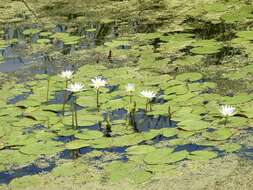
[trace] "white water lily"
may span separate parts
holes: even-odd
[[[143,90],[142,92],[141,90],[141,95],[146,98],[151,100],[153,98],[156,96],[156,93],[152,91],[148,90]]]
[[[83,90],[84,86],[83,84],[76,82],[78,83],[73,83],[68,86],[67,90],[73,92],[79,92]]]
[[[60,75],[60,77],[64,78],[65,79],[70,80],[73,76],[73,71],[69,70],[65,70],[67,71],[62,71]]]
[[[97,89],[102,88],[100,87],[105,87],[105,86],[107,82],[107,81],[103,79],[100,77],[96,77],[95,79],[91,79],[92,83],[91,86],[92,86]]]
[[[236,112],[236,108],[228,105],[222,105],[219,109],[220,113],[224,116],[226,117],[231,116],[233,116]]]
[[[131,93],[135,91],[135,84],[129,83],[128,83],[125,88],[126,88],[126,92]]]

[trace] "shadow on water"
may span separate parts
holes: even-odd
[[[79,149],[71,150],[65,150],[59,154],[59,158],[64,159],[75,159],[81,156],[82,155],[86,154],[95,150],[97,151],[106,152],[114,153],[119,154],[124,154],[126,149],[129,147],[127,146],[123,146],[119,147],[115,147],[105,148],[100,148],[84,147]]]
[[[4,40],[13,40],[13,43],[4,48],[0,49],[0,53],[3,57],[3,63],[0,64],[0,72],[16,72],[22,69],[26,69],[27,66],[31,72],[36,66],[36,70],[30,74],[38,74],[43,73],[43,67],[40,67],[40,64],[44,65],[48,58],[48,56],[43,50],[38,53],[33,53],[30,49],[33,44],[38,44],[37,41],[38,39],[43,38],[37,33],[29,35],[25,35],[23,32],[28,29],[41,29],[42,32],[63,33],[67,31],[68,27],[63,25],[58,24],[55,28],[49,31],[44,30],[35,24],[28,25],[14,26],[9,26],[5,28],[3,36]],[[110,24],[95,24],[96,32],[91,32],[87,31],[82,26],[77,28],[76,31],[71,32],[70,35],[73,35],[81,37],[86,36],[78,44],[72,45],[67,45],[63,42],[59,40],[51,40],[52,47],[51,51],[60,52],[64,54],[64,55],[69,54],[77,50],[84,49],[91,49],[96,47],[104,43],[107,36],[110,35],[112,39],[117,38],[113,29],[114,26]],[[57,70],[56,66],[53,66],[53,71],[51,72],[56,74]],[[63,64],[57,63],[58,67]],[[51,66],[55,64],[50,64]]]
[[[8,171],[0,172],[0,184],[4,184],[3,183],[7,184],[11,182],[14,178],[17,178],[30,175],[33,175],[44,172],[49,172],[57,165],[53,162],[47,162],[48,166],[44,168],[41,168],[37,166],[34,164],[29,165],[19,169]]]
[[[167,117],[162,115],[155,117],[151,115],[146,115],[145,111],[143,110],[138,110],[134,115],[132,119],[134,120],[134,129],[138,132],[146,132],[152,129],[171,128],[176,127],[176,122],[171,120]],[[126,119],[127,115],[127,111],[124,109],[119,109],[111,112],[110,113],[110,117],[113,124],[114,119],[115,120],[122,120]]]
[[[31,92],[25,92],[23,93],[18,95],[10,99],[9,99],[7,103],[10,104],[15,104],[20,101],[24,100],[31,94],[33,93]]]
[[[199,151],[209,148],[213,148],[209,146],[206,146],[194,144],[188,143],[190,144],[177,145],[174,151],[175,152],[185,150],[189,152],[195,151]]]
[[[239,156],[243,158],[250,159],[248,160],[253,160],[253,148],[251,147],[242,147],[242,149],[236,154]]]

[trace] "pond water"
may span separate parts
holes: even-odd
[[[253,141],[252,137],[253,121],[253,89],[251,82],[253,78],[252,51],[253,30],[251,24],[253,17],[253,5],[246,1],[213,1],[195,0],[191,2],[182,1],[152,0],[139,1],[135,0],[94,2],[78,0],[72,4],[64,0],[53,1],[45,0],[38,2],[34,0],[16,1],[7,0],[0,8],[3,14],[0,18],[0,149],[0,188],[22,189],[43,186],[47,178],[51,180],[47,185],[51,188],[55,181],[68,177],[71,183],[81,184],[92,183],[104,184],[105,187],[127,182],[126,188],[145,188],[145,184],[160,184],[156,182],[173,175],[180,178],[180,174],[187,169],[197,176],[200,168],[213,162],[220,164],[231,158],[239,163],[246,162],[244,169],[249,168],[253,158]],[[65,88],[76,82],[84,84],[84,88],[77,92]],[[222,105],[232,106],[232,115],[226,116],[221,112]],[[69,80],[60,76],[61,71],[72,70],[74,76]],[[221,181],[211,181],[212,185],[208,188],[216,188]],[[134,90],[126,92],[127,84],[134,84]],[[91,80],[100,77],[95,85]],[[196,168],[190,168],[191,164],[196,164]],[[205,170],[204,177],[210,170]],[[250,189],[245,179],[246,188]],[[201,185],[196,188],[203,189]]]

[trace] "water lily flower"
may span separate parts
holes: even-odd
[[[105,87],[105,86],[107,82],[107,81],[103,79],[100,77],[96,77],[95,79],[91,79],[92,83],[91,86],[92,86],[97,89],[102,88],[100,87]]]
[[[63,70],[59,76],[63,78],[64,80],[65,78],[65,89],[68,87],[68,84],[73,77],[73,74],[74,72],[70,70],[65,70],[64,72]],[[67,93],[65,90],[64,95],[63,107],[62,111],[63,109],[63,115],[64,115],[66,100],[67,102]]]
[[[146,102],[146,106],[145,110],[148,111],[148,104],[149,106],[149,110],[152,111],[152,108],[151,101],[156,95],[156,93],[152,91],[148,90],[144,90],[140,92],[142,94],[140,95],[144,97],[148,100]]]
[[[129,108],[132,103],[132,95],[133,97],[132,92],[136,91],[135,90],[135,84],[131,83],[129,83],[125,86],[126,90],[127,94],[128,92],[129,98]]]
[[[148,90],[143,90],[142,92],[141,90],[141,95],[146,98],[150,100],[156,96],[156,93],[152,91]]]
[[[73,83],[68,86],[67,90],[76,93],[74,92],[79,92],[83,90],[84,86],[83,84],[76,82],[78,83]]]
[[[65,70],[67,71],[62,71],[60,75],[60,77],[65,78],[63,79],[70,80],[73,76],[73,71],[69,70]]]
[[[229,117],[233,116],[236,112],[236,108],[228,105],[222,105],[219,109],[220,113],[225,117],[225,120],[224,125],[226,125],[228,121],[228,117]]]
[[[72,126],[76,127],[75,128],[75,130],[78,126],[77,114],[76,101],[76,96],[73,97],[74,99],[72,103]],[[74,93],[76,93],[82,91],[84,89],[84,85],[81,83],[75,82],[77,83],[74,83],[70,84],[66,90],[70,91]]]
[[[222,105],[219,109],[220,112],[223,116],[228,117],[233,116],[236,112],[236,108],[228,105]]]
[[[126,92],[131,93],[135,91],[135,84],[131,83],[128,83],[125,88],[126,88]]]
[[[96,95],[97,109],[98,113],[100,111],[100,107],[99,96],[99,92],[100,94],[99,90],[101,87],[105,87],[105,86],[107,82],[107,81],[103,79],[100,77],[96,77],[93,79],[91,79],[92,83],[91,86],[93,86],[96,90]]]

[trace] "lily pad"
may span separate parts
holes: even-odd
[[[200,73],[196,73],[197,72],[193,73],[184,73],[177,76],[176,79],[182,81],[196,81],[202,79],[202,74]]]
[[[161,148],[163,149],[158,149],[147,154],[144,159],[145,163],[150,164],[161,164],[170,163],[169,158],[170,155],[172,154],[173,150],[172,148]]]
[[[200,120],[193,120],[187,119],[189,120],[185,120],[178,123],[178,127],[181,129],[188,131],[197,131],[205,129],[210,127],[210,124],[208,122]]]
[[[207,160],[217,157],[217,153],[210,151],[202,150],[200,151],[195,151],[191,152],[189,156],[188,155],[188,159],[195,160]]]
[[[218,129],[212,132],[207,132],[203,134],[203,136],[210,140],[222,141],[230,138],[234,133],[231,129],[225,128],[220,128],[222,129]]]
[[[71,176],[80,174],[86,172],[86,171],[88,167],[83,163],[79,163],[78,165],[72,162],[66,162],[68,163],[64,163],[60,165],[53,169],[52,174],[53,176],[58,177],[69,177]]]
[[[76,133],[75,136],[77,138],[86,140],[84,139],[95,139],[99,138],[103,136],[103,133],[99,131],[91,130],[84,130],[80,133]]]
[[[84,141],[86,140],[73,140],[75,141],[70,141],[72,142],[67,143],[65,147],[70,150],[74,150],[79,149],[81,148],[90,146],[91,145],[87,144],[88,143]]]
[[[152,152],[156,150],[157,149],[153,146],[147,145],[135,145],[137,146],[133,146],[131,147],[126,149],[126,153],[132,155],[146,154]]]
[[[239,144],[233,143],[230,143],[226,144],[218,146],[218,148],[222,151],[224,151],[228,153],[235,152],[241,149],[241,145]]]

